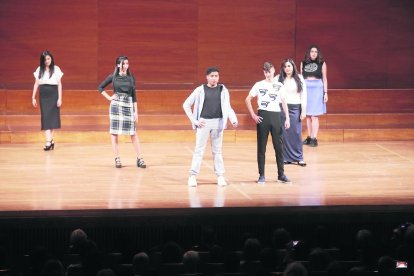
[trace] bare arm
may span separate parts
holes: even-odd
[[[117,97],[116,94],[113,94],[111,97],[105,90],[100,93],[108,100],[111,101]]]
[[[57,105],[59,108],[62,104],[62,84],[61,80],[59,80],[58,85],[58,98]]]
[[[134,105],[134,117],[136,122],[138,122],[138,109],[137,102],[134,102],[133,107]]]
[[[32,96],[32,103],[33,107],[37,107],[37,105],[36,96],[39,85],[39,80],[36,78],[33,89]]]
[[[328,102],[328,89],[327,72],[327,66],[325,61],[322,67],[322,73],[324,89],[324,102]]]
[[[286,129],[290,128],[290,120],[288,108],[287,103],[285,98],[282,98],[281,101],[282,101],[282,105],[283,111],[285,114],[285,118],[286,118],[284,126],[285,126],[285,130]]]
[[[252,119],[254,120],[256,124],[260,124],[262,122],[263,118],[257,115],[254,111],[252,106],[251,101],[253,98],[254,97],[249,94],[246,98],[245,101],[246,106]]]
[[[304,120],[302,119],[306,118],[306,114],[307,96],[307,89],[305,81],[302,75],[298,75],[300,76],[300,80],[302,84],[302,91],[300,92],[301,94],[301,109],[300,120]]]

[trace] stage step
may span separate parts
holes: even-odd
[[[320,117],[320,132],[318,137],[321,142],[332,141],[338,142],[357,141],[381,141],[414,140],[414,89],[374,90],[368,89],[364,90],[360,89],[349,90],[343,89],[336,89],[329,92],[328,114]],[[194,141],[194,134],[191,125],[182,108],[182,103],[191,91],[177,90],[150,90],[137,92],[139,113],[138,130],[139,136],[142,142],[165,142]],[[69,90],[64,92],[64,98],[61,110],[62,129],[58,130],[55,137],[62,142],[108,142],[109,138],[108,130],[109,126],[108,112],[109,102],[96,91],[88,90]],[[39,109],[31,107],[31,90],[8,90],[2,89],[0,93],[0,143],[15,143],[38,142],[44,140],[43,134],[40,130],[40,120]],[[229,123],[229,128],[226,132],[225,141],[256,141],[255,124],[247,113],[244,101],[248,90],[231,90],[231,97],[232,105],[237,114],[239,121],[239,128],[233,129]],[[306,136],[306,120],[303,124],[303,136]],[[124,140],[128,141],[130,137],[125,137]]]

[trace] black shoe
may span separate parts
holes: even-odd
[[[51,141],[47,141],[47,142],[44,146],[44,148],[43,146],[44,151],[54,150],[54,143],[53,138]]]
[[[310,136],[306,136],[308,137],[303,141],[303,145],[309,145],[311,143],[312,139]]]
[[[314,139],[310,139],[312,140],[310,144],[308,144],[312,147],[317,147],[318,145],[318,143],[317,138],[312,138]]]
[[[281,175],[283,176],[279,176],[277,182],[288,184],[292,183],[287,177],[286,175]]]
[[[121,162],[120,157],[116,157],[115,160],[115,167],[117,168],[121,168],[122,167],[122,163]]]
[[[145,162],[143,158],[137,158],[137,167],[142,168],[146,168],[146,166]]]
[[[265,184],[266,180],[265,181],[265,176],[261,175],[260,175],[258,180],[257,183],[260,184]]]

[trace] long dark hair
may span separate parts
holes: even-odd
[[[119,75],[120,69],[121,69],[123,65],[125,60],[128,60],[128,57],[124,55],[121,55],[117,57],[115,63],[115,67],[112,79],[112,83],[114,83],[115,77]],[[130,76],[131,76],[131,84],[135,90],[135,78],[132,74],[129,68],[129,66],[127,70],[127,75]]]
[[[319,47],[316,45],[314,44],[309,46],[305,54],[304,61],[307,63],[311,62],[310,53],[312,48],[316,48],[318,52],[318,54],[316,60],[317,63],[322,63],[324,62],[324,58]]]
[[[298,72],[297,67],[293,59],[286,59],[281,63],[279,77],[278,81],[282,83],[284,83],[285,77],[286,79],[286,74],[284,70],[285,64],[289,62],[290,63],[291,63],[293,68],[292,75],[292,76],[296,83],[297,87],[297,91],[298,93],[302,92],[303,88],[302,86],[302,82],[299,76]]]
[[[38,77],[39,79],[43,77],[46,67],[45,63],[46,57],[46,56],[50,56],[51,58],[51,63],[49,67],[49,78],[51,78],[54,72],[54,68],[55,64],[54,62],[54,58],[50,51],[46,50],[42,52],[40,56],[40,68]]]

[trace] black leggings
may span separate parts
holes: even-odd
[[[265,155],[269,132],[271,133],[273,146],[275,151],[277,167],[278,171],[278,178],[284,174],[283,151],[283,140],[282,142],[283,127],[281,115],[281,112],[274,112],[259,110],[257,115],[263,118],[261,123],[257,125],[257,158],[259,174],[265,176]]]

